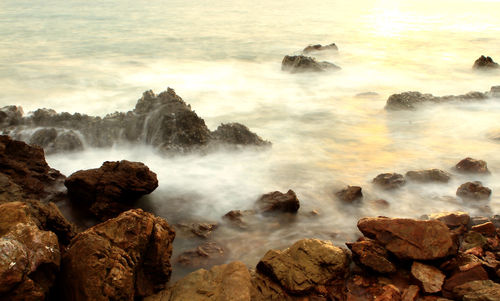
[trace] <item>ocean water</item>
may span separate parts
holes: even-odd
[[[0,105],[19,104],[28,112],[43,107],[102,116],[115,111],[131,111],[143,91],[151,89],[158,93],[171,86],[214,130],[220,123],[240,122],[273,144],[271,149],[221,150],[213,153],[165,156],[144,145],[117,145],[110,149],[87,149],[83,152],[49,155],[47,162],[68,176],[77,170],[99,167],[103,161],[125,159],[144,162],[158,175],[160,187],[141,201],[143,205],[173,223],[191,220],[222,222],[221,216],[232,209],[250,209],[261,194],[272,191],[294,189],[301,203],[299,214],[294,218],[275,220],[263,219],[259,226],[245,232],[221,228],[213,235],[230,250],[228,260],[241,259],[252,267],[267,249],[284,247],[303,237],[329,239],[338,244],[357,238],[356,221],[363,216],[417,217],[439,211],[465,210],[473,214],[500,214],[500,143],[487,138],[491,132],[500,130],[500,98],[480,102],[425,105],[416,111],[388,112],[383,109],[387,96],[404,91],[418,91],[437,95],[462,94],[473,90],[486,91],[500,83],[500,73],[477,73],[470,70],[474,60],[484,53],[500,62],[500,1],[433,0],[267,1],[220,0],[206,1],[101,1],[49,0],[45,1],[1,0],[0,6]],[[409,184],[394,192],[381,191],[371,184],[373,177],[384,172],[404,172],[415,169],[438,168],[452,172],[452,166],[467,156],[487,160],[492,176],[455,175],[448,184]],[[315,55],[318,59],[330,61],[342,67],[342,71],[322,74],[288,74],[280,70],[283,55],[299,53],[308,44],[328,44],[333,42],[339,46],[339,53],[326,52]],[[459,184],[479,179],[494,192],[488,202],[469,202],[454,198]],[[363,186],[364,200],[356,204],[342,204],[333,193],[346,185]],[[192,246],[192,242],[179,241],[174,248],[176,253]],[[391,205],[380,209],[371,200],[384,199]],[[377,96],[361,98],[354,95],[365,92],[377,92]],[[320,212],[316,217],[308,213],[313,210]]]

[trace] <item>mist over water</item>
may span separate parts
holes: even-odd
[[[172,223],[188,220],[221,221],[221,216],[232,209],[250,209],[259,196],[270,191],[294,189],[301,203],[300,214],[283,227],[269,227],[247,232],[221,230],[215,237],[230,246],[230,259],[241,259],[252,265],[267,249],[286,246],[303,236],[330,239],[339,244],[356,237],[357,218],[375,215],[417,217],[428,213],[461,209],[476,214],[500,214],[500,143],[486,138],[491,131],[500,130],[500,98],[474,103],[431,104],[409,112],[386,112],[384,106],[388,95],[405,91],[418,91],[438,95],[463,94],[473,90],[485,91],[500,83],[500,73],[481,74],[470,71],[474,60],[484,53],[500,62],[500,3],[493,1],[397,1],[393,0],[317,1],[198,1],[45,1],[41,2],[4,0],[0,4],[0,105],[20,104],[26,112],[43,107],[102,116],[115,111],[131,111],[143,91],[151,89],[158,93],[171,86],[202,117],[212,131],[221,123],[240,122],[274,145],[271,149],[221,150],[207,154],[163,155],[144,145],[117,145],[110,149],[87,149],[83,152],[46,156],[50,165],[68,176],[78,170],[98,167],[106,160],[129,160],[145,162],[158,176],[160,187],[143,200],[143,204]],[[468,156],[486,160],[492,176],[467,176],[455,174],[449,184],[409,184],[397,191],[385,192],[372,186],[371,181],[378,174],[436,167],[448,171],[460,160]],[[283,55],[299,53],[308,44],[333,42],[339,46],[339,53],[317,53],[316,58],[330,61],[342,67],[340,72],[320,74],[288,74],[280,70]],[[472,203],[453,198],[458,185],[471,180],[480,180],[494,192],[489,202]],[[334,193],[345,185],[363,186],[364,200],[360,204],[346,205],[335,199]],[[389,208],[379,208],[369,201],[383,198],[390,203]],[[359,98],[355,94],[376,91],[378,96]],[[319,216],[309,216],[310,210],[319,210]],[[248,244],[258,247],[248,250]]]

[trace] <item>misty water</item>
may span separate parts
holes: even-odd
[[[78,170],[98,167],[106,160],[128,160],[145,162],[158,176],[160,187],[141,201],[142,205],[173,223],[185,221],[211,221],[223,223],[221,216],[232,209],[250,209],[259,196],[270,191],[294,189],[302,205],[297,216],[283,219],[262,218],[252,230],[240,231],[220,226],[213,236],[230,250],[228,260],[240,259],[252,267],[267,249],[284,247],[303,237],[329,239],[338,244],[357,238],[356,221],[363,216],[417,217],[439,211],[466,210],[472,214],[487,215],[500,213],[500,143],[488,138],[489,134],[500,129],[500,98],[479,102],[424,105],[415,111],[386,112],[383,107],[389,95],[405,91],[419,91],[436,95],[463,94],[473,90],[483,92],[500,83],[500,73],[478,73],[470,70],[474,60],[484,53],[500,62],[500,1],[405,1],[388,0],[312,1],[213,0],[209,2],[184,0],[156,1],[44,1],[2,0],[0,6],[0,105],[19,104],[28,112],[42,107],[101,116],[117,111],[130,111],[144,90],[153,89],[157,94],[170,86],[188,103],[213,131],[220,123],[240,122],[274,145],[269,149],[220,150],[206,154],[192,153],[166,156],[147,146],[119,144],[110,149],[86,149],[82,152],[47,155],[47,162],[67,176]],[[338,44],[339,51],[314,54],[318,59],[332,62],[342,67],[342,71],[320,74],[291,74],[280,71],[283,55],[298,54],[307,44]],[[399,172],[437,167],[455,174],[448,184],[408,184],[399,190],[387,192],[373,186],[370,181],[382,172]],[[467,202],[455,197],[456,187],[469,180],[479,180],[494,191],[489,201]],[[488,176],[458,175],[451,168],[466,156],[486,160],[492,174]],[[342,204],[333,193],[346,185],[363,186],[364,199],[357,204]],[[174,247],[176,254],[196,243],[179,240]],[[384,198],[391,205],[387,208],[379,208],[371,201]],[[375,97],[354,97],[362,92],[377,92]],[[320,215],[310,215],[316,209]]]

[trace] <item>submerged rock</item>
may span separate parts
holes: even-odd
[[[494,62],[492,58],[488,56],[481,55],[474,63],[472,68],[478,70],[487,70],[496,69],[500,68],[500,66],[498,63]]]
[[[311,53],[309,52],[322,51],[329,50],[338,51],[338,48],[335,43],[332,43],[328,45],[314,44],[316,45],[309,45],[303,49],[303,53],[306,54]]]
[[[296,213],[300,207],[299,201],[294,191],[290,190],[285,194],[277,191],[262,195],[256,202],[257,210],[262,213],[279,212],[283,212]]]
[[[210,266],[215,264],[219,264],[224,262],[228,255],[225,249],[214,241],[210,241],[202,244],[193,249],[182,252],[177,258],[176,262],[184,266],[193,267],[205,267]]]
[[[414,110],[420,105],[424,103],[442,103],[454,101],[478,101],[487,99],[490,95],[490,93],[472,92],[462,95],[451,95],[439,97],[431,94],[424,94],[417,92],[411,91],[413,92],[405,92],[398,94],[394,94],[390,96],[387,100],[385,108],[387,110]]]
[[[68,190],[68,195],[72,201],[85,204],[94,215],[104,220],[117,215],[122,212],[132,208],[134,202],[142,196],[150,193],[158,187],[158,181],[155,173],[149,170],[147,166],[139,162],[132,162],[124,160],[115,162],[107,161],[99,168],[79,171],[68,177],[64,183]]]
[[[380,174],[376,177],[373,179],[373,183],[379,187],[384,189],[387,190],[398,188],[405,185],[406,181],[403,175],[396,173],[383,173],[385,174]]]
[[[336,196],[341,200],[345,202],[351,203],[363,197],[362,190],[362,188],[358,186],[347,186],[347,187],[335,193]]]
[[[460,172],[463,173],[471,173],[488,174],[490,173],[487,167],[487,163],[483,160],[479,160],[468,157],[467,157],[456,164],[455,169]]]
[[[38,109],[30,115],[23,117],[22,109],[12,106],[0,108],[0,124],[5,124],[3,132],[19,139],[26,139],[47,148],[47,152],[56,152],[82,149],[84,144],[93,147],[109,147],[118,142],[144,143],[167,151],[190,150],[205,146],[211,143],[270,145],[241,124],[232,124],[222,125],[221,129],[212,133],[207,127],[202,119],[173,90],[169,88],[158,95],[146,90],[138,101],[134,110],[126,112],[118,112],[107,115],[103,118],[79,114],[59,113],[50,109]],[[38,130],[33,133],[33,128]]]
[[[333,246],[330,242],[313,239],[304,239],[295,243],[290,247],[283,251],[269,250],[259,262],[257,266],[258,272],[268,276],[279,283],[287,292],[298,294],[306,293],[311,290],[316,286],[325,284],[337,278],[344,278],[346,272],[349,264],[349,259],[345,251],[337,247]]]
[[[317,62],[314,58],[301,55],[295,56],[290,56],[286,55],[282,61],[282,70],[287,71],[291,73],[314,72],[320,72],[329,71],[340,70],[341,68],[332,63],[324,61],[325,62]]]
[[[449,181],[451,177],[451,174],[445,171],[444,171],[437,169],[429,169],[427,170],[408,171],[405,176],[408,179],[419,182],[443,182],[445,183]]]
[[[440,259],[452,253],[453,251],[453,242],[451,233],[445,224],[436,220],[424,221],[411,219],[378,217],[380,218],[363,218],[358,221],[358,228],[364,235],[377,241],[383,245],[386,249],[401,259],[428,260]]]
[[[172,243],[176,234],[166,221],[149,213],[144,212],[140,209],[135,209],[123,213],[118,217],[97,225],[77,235],[72,241],[63,257],[63,286],[65,300],[132,300],[153,294],[164,288],[170,277],[171,271],[170,259],[172,252]]]
[[[488,187],[484,187],[481,182],[477,181],[473,181],[475,182],[468,182],[461,185],[457,190],[456,195],[465,199],[476,200],[488,200],[491,195],[491,191]]]

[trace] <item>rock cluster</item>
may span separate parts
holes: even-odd
[[[282,61],[282,70],[287,71],[291,73],[316,72],[320,72],[340,70],[341,68],[332,63],[324,61],[320,62],[316,61],[314,58],[302,55],[298,55],[292,56],[286,55]]]
[[[411,91],[413,92],[405,92],[398,94],[394,94],[390,96],[387,100],[385,108],[387,110],[393,111],[402,110],[415,110],[420,105],[426,103],[443,103],[455,101],[479,101],[487,99],[496,95],[496,88],[492,86],[490,92],[470,92],[466,94],[462,95],[435,96],[431,94],[423,94],[419,92]]]
[[[172,88],[157,95],[150,91],[146,91],[138,101],[134,110],[126,112],[118,112],[107,115],[103,118],[79,114],[59,113],[50,109],[39,109],[25,117],[20,107],[11,106],[0,108],[0,122],[3,126],[3,133],[28,142],[44,147],[47,152],[72,151],[81,150],[84,146],[97,147],[109,147],[122,141],[148,144],[163,150],[189,150],[214,144],[247,145],[267,146],[271,144],[253,133],[245,126],[237,123],[223,124],[215,132],[211,132],[205,124],[204,120],[198,116],[184,100],[176,94]]]

